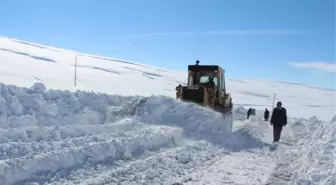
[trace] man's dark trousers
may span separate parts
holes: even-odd
[[[273,142],[279,142],[280,139],[283,126],[281,125],[273,125]]]

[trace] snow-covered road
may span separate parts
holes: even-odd
[[[44,90],[43,85],[36,85],[31,90],[0,84],[0,185],[66,185],[81,184],[85,185],[154,184],[170,185],[174,183],[193,184],[226,184],[234,185],[247,184],[254,185],[265,184],[308,183],[331,185],[335,184],[335,137],[336,133],[335,118],[329,122],[320,122],[312,118],[308,120],[290,119],[283,132],[283,142],[275,149],[271,151],[272,131],[271,126],[258,115],[249,120],[239,119],[245,116],[245,110],[241,108],[236,109],[234,117],[233,132],[229,133],[231,126],[224,123],[220,114],[191,104],[184,103],[162,96],[153,96],[144,103],[139,104],[143,98],[134,96],[127,97],[81,92],[71,93],[67,91]]]

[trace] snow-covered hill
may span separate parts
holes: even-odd
[[[91,55],[76,52],[27,42],[8,38],[0,37],[0,82],[7,84],[15,84],[20,86],[29,87],[35,82],[42,82],[49,88],[74,91],[77,90],[86,90],[111,94],[134,95],[134,94],[146,96],[155,95],[175,96],[175,87],[180,83],[186,83],[186,71],[181,72],[163,69],[132,62]],[[258,109],[271,108],[273,96],[273,93],[277,93],[276,100],[281,100],[288,111],[289,116],[308,119],[312,114],[323,120],[328,120],[336,113],[336,91],[316,88],[299,84],[258,80],[232,80],[227,80],[227,87],[233,98],[234,104],[248,107],[250,106]],[[74,86],[74,63],[76,55],[78,60],[77,77],[77,87]],[[191,65],[195,61],[190,61]]]
[[[335,91],[320,89],[297,84],[256,80],[228,80],[227,87],[233,95],[235,104],[233,125],[226,124],[221,115],[208,109],[174,100],[175,86],[185,81],[185,72],[170,71],[140,64],[83,54],[71,51],[5,38],[0,39],[0,185],[118,185],[159,184],[170,185],[180,183],[192,185],[213,184],[236,185],[240,184],[259,185],[267,184],[272,185],[336,185],[336,165],[335,161],[336,143]],[[262,120],[262,110],[271,106],[273,92],[277,93],[277,100],[282,100],[289,113],[288,124],[283,131],[281,142],[276,148],[270,144],[272,140],[272,129],[269,123]],[[244,121],[246,110],[242,106],[260,108],[261,112]],[[78,82],[76,87],[73,86],[74,56],[78,56]],[[145,102],[143,96],[150,97]]]

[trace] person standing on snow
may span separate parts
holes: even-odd
[[[267,108],[266,108],[264,113],[264,117],[265,121],[268,121],[269,116],[269,112]]]
[[[248,120],[252,112],[252,108],[250,107],[247,112],[247,118]]]
[[[281,101],[277,102],[277,107],[273,109],[273,110],[270,122],[273,127],[273,143],[275,142],[279,142],[280,139],[283,126],[285,126],[287,123],[287,116],[286,109],[282,107],[282,103],[280,102]]]

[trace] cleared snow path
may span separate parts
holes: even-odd
[[[258,150],[253,151],[231,153],[230,155],[220,156],[211,164],[202,168],[190,175],[193,180],[183,184],[194,185],[218,184],[229,185],[243,185],[247,184],[254,185],[259,185],[265,183],[272,170],[273,165],[270,164],[271,158],[266,156]]]
[[[297,152],[293,151],[297,148],[296,139],[293,134],[291,126],[294,123],[289,118],[287,126],[284,127],[283,130],[280,142],[270,148],[271,151],[274,151],[273,156],[275,163],[274,168],[271,170],[272,172],[266,184],[264,185],[287,185],[290,181],[293,174],[294,173],[290,170],[290,166],[296,162]]]
[[[270,151],[270,141],[272,141],[271,135],[272,131],[268,122],[264,122],[260,116],[252,117],[248,120],[240,121],[236,120],[234,124],[235,126],[233,131],[233,135],[225,140],[223,145],[226,149],[230,149],[229,153],[225,155],[219,155],[213,161],[209,162],[196,170],[191,174],[190,174],[192,181],[184,182],[183,184],[193,185],[191,184],[200,185],[212,184],[235,185],[244,185],[248,184],[255,185],[265,184],[268,180],[276,166],[276,162],[274,159],[275,152]]]

